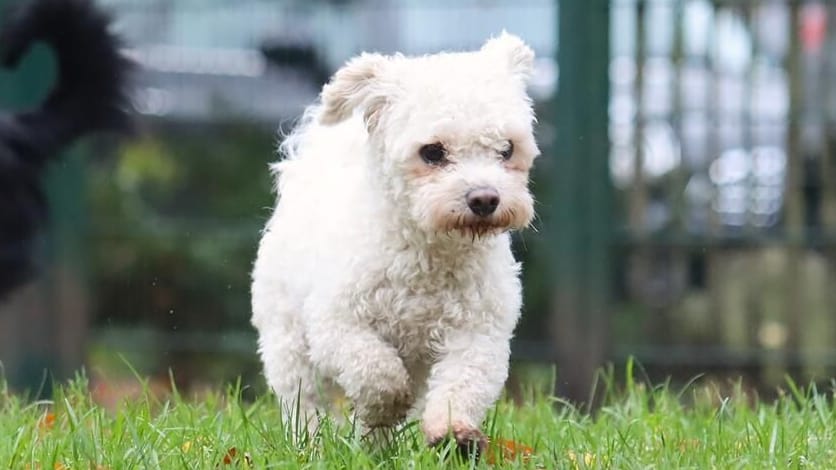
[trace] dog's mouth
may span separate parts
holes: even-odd
[[[455,233],[465,238],[471,238],[473,241],[487,237],[497,235],[511,229],[509,228],[511,227],[488,224],[476,224],[460,226],[447,231],[448,234]]]
[[[481,217],[470,214],[459,214],[448,219],[442,231],[451,234],[457,234],[467,238],[474,240],[500,234],[510,230],[524,228],[516,226],[517,218],[513,210],[509,209],[494,214],[488,217]]]

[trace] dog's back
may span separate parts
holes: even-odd
[[[11,13],[0,31],[0,66],[14,68],[34,42],[46,42],[54,51],[58,67],[56,84],[42,105],[36,109],[17,114],[0,116],[0,298],[15,287],[29,280],[35,271],[33,257],[39,231],[46,219],[46,203],[40,184],[45,164],[76,138],[95,131],[125,129],[128,123],[126,82],[130,69],[129,62],[119,53],[119,40],[108,31],[110,19],[89,0],[32,0]]]

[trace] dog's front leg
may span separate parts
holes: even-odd
[[[509,351],[509,335],[484,333],[469,331],[458,331],[451,334],[446,343],[440,359],[431,369],[425,408],[422,418],[422,428],[428,443],[433,446],[445,439],[448,435],[453,437],[463,450],[484,450],[486,440],[479,427],[487,411],[498,398],[508,374]]]
[[[372,330],[349,320],[330,317],[326,317],[317,322],[316,331],[309,331],[308,338],[313,362],[321,369],[332,375],[354,405],[357,416],[365,425],[371,428],[394,425],[403,420],[413,402],[409,375],[396,349],[384,341]]]

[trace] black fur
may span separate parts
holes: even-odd
[[[58,66],[56,84],[39,108],[17,114],[0,114],[0,300],[16,287],[30,280],[37,272],[35,260],[36,247],[47,218],[47,205],[41,184],[46,164],[74,140],[86,134],[103,130],[120,131],[129,129],[127,84],[132,64],[119,53],[120,42],[109,30],[110,19],[89,0],[33,0],[24,3],[6,16],[7,20],[0,30],[0,67],[14,68],[34,42],[43,41],[53,49]]]

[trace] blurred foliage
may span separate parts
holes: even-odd
[[[88,176],[94,244],[93,288],[96,305],[96,322],[100,325],[148,325],[168,330],[207,331],[247,327],[249,320],[249,272],[260,228],[269,214],[268,208],[272,203],[271,180],[266,164],[274,158],[275,138],[273,133],[248,123],[227,123],[202,126],[164,125],[117,149],[116,157],[94,162]]]

